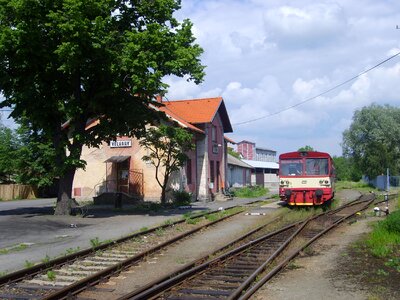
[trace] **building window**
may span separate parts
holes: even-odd
[[[191,159],[188,159],[186,163],[186,170],[187,184],[191,184],[192,182],[192,163]]]
[[[215,142],[217,141],[217,137],[216,126],[212,125],[212,141]]]
[[[210,182],[213,183],[214,183],[215,177],[214,165],[214,161],[211,160],[210,163]]]

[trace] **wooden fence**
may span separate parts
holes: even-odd
[[[25,199],[31,199],[36,198],[37,193],[36,189],[29,185],[11,184],[0,184],[0,199],[3,200]]]

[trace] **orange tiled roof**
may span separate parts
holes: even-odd
[[[159,107],[155,109],[165,112],[167,116],[168,116],[175,121],[181,124],[181,126],[186,127],[192,130],[202,133],[204,133],[204,131],[188,122],[184,119],[179,116],[172,111],[165,109],[165,107]]]
[[[208,123],[212,121],[220,106],[223,97],[216,97],[214,98],[206,98],[190,100],[167,101],[163,101],[164,107],[160,107],[160,111],[161,110],[168,114],[171,112],[180,117],[184,120],[193,124],[202,123]]]

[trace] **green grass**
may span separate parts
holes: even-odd
[[[241,198],[255,198],[265,196],[269,190],[266,188],[259,186],[250,186],[252,187],[247,187],[231,189],[234,195],[234,197]]]
[[[90,245],[91,243],[92,248],[94,248],[102,244],[101,243],[101,242],[98,237],[96,237],[90,240]]]
[[[369,247],[371,252],[374,256],[381,257],[387,257],[393,253],[396,249],[400,250],[400,210],[397,210],[388,215],[388,216],[385,220],[377,222],[374,226],[373,231],[369,235],[366,241],[367,246]]]
[[[54,281],[55,281],[56,277],[56,273],[54,271],[50,270],[48,271],[47,272],[47,276],[49,280]]]
[[[169,219],[165,220],[162,224],[163,225],[168,225],[168,226],[173,224],[175,222],[173,220]]]
[[[49,262],[51,258],[50,256],[46,254],[46,256],[41,260],[43,264],[44,262],[45,264]]]
[[[336,187],[335,187],[338,192],[338,190],[349,189],[354,189],[362,191],[378,191],[374,187],[368,184],[363,181],[356,182],[348,181],[337,181],[336,183]]]
[[[25,267],[25,268],[29,268],[34,266],[35,265],[34,262],[28,261],[30,260],[25,260],[25,265],[24,263]]]
[[[185,219],[186,224],[194,225],[201,221],[201,218],[197,217],[199,218],[193,218],[189,217]]]
[[[28,248],[29,246],[28,244],[22,243],[9,247],[5,248],[1,248],[0,251],[0,255],[5,254],[7,254],[13,252],[22,251]]]
[[[80,247],[76,247],[78,248],[69,248],[65,251],[65,255],[69,255],[77,252],[80,251]]]
[[[165,233],[165,229],[161,228],[159,228],[155,230],[155,232],[156,236],[160,237],[164,235]]]

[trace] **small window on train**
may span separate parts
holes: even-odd
[[[280,163],[280,175],[283,176],[298,176],[303,174],[303,165],[302,160],[281,160]]]
[[[326,158],[310,158],[306,159],[306,174],[309,175],[329,175],[329,170],[328,159]]]

